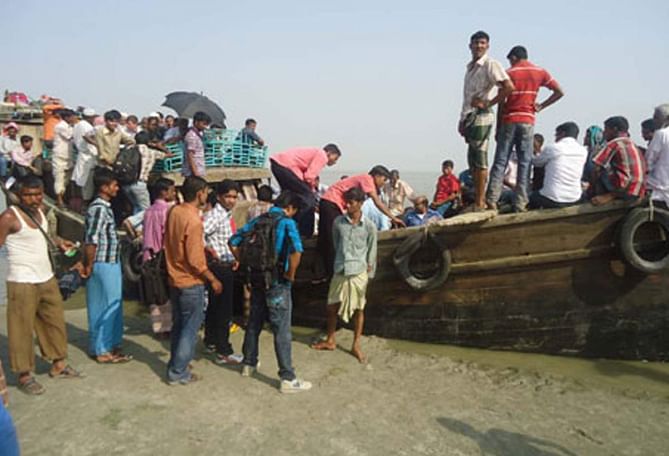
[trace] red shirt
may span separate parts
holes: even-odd
[[[359,187],[367,194],[377,191],[376,188],[373,177],[368,174],[362,174],[343,179],[330,186],[321,199],[327,200],[337,205],[343,213],[345,210],[344,193],[350,189],[355,187]]]
[[[321,171],[327,164],[328,160],[327,153],[321,148],[295,148],[271,156],[271,160],[293,172],[297,178],[307,183],[312,187],[315,187],[315,182]]]
[[[535,102],[540,88],[543,87],[553,90],[559,85],[545,69],[537,66],[526,60],[518,63],[507,70],[509,76],[515,87],[514,91],[508,96],[504,106],[503,123],[525,123],[534,124],[535,120]]]
[[[457,177],[453,174],[445,175],[442,174],[439,178],[437,184],[437,189],[435,197],[435,201],[441,201],[447,198],[453,194],[460,191],[460,183]]]
[[[593,162],[597,165],[604,168],[612,185],[615,187],[617,193],[626,194],[632,196],[643,196],[645,193],[645,161],[639,150],[630,138],[626,136],[620,136],[607,143],[605,147],[593,157]]]

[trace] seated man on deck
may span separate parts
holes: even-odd
[[[442,217],[446,217],[451,214],[453,210],[460,193],[460,183],[457,177],[453,174],[454,164],[452,160],[445,160],[442,164],[442,174],[439,178],[437,183],[435,195],[430,207],[438,212]]]
[[[405,210],[405,201],[408,199],[411,203],[415,203],[416,198],[416,194],[412,187],[404,181],[400,179],[400,175],[398,170],[395,169],[391,171],[391,177],[382,188],[383,196],[383,200],[392,214],[396,216],[401,216]]]
[[[532,162],[535,167],[542,167],[544,171],[544,181],[541,189],[531,194],[529,205],[530,209],[552,208],[560,208],[575,204],[580,201],[582,193],[581,181],[582,173],[588,154],[588,150],[577,142],[579,127],[573,122],[566,122],[557,127],[555,133],[555,144],[547,145],[538,155],[534,157]]]
[[[652,193],[651,198],[654,202],[659,202],[667,208],[669,205],[669,103],[658,106],[655,110],[653,119],[657,128],[650,143],[646,153],[646,157],[648,166],[648,186]]]
[[[407,228],[408,227],[420,226],[429,224],[441,220],[442,218],[441,214],[435,210],[428,208],[428,200],[426,196],[420,195],[416,197],[414,204],[414,208],[409,210],[404,217]]]
[[[593,157],[593,162],[595,166],[594,177],[592,181],[595,185],[595,195],[590,202],[595,205],[604,205],[616,199],[621,199],[629,201],[642,197],[645,193],[645,161],[639,150],[629,136],[629,123],[623,116],[616,116],[607,119],[604,124],[604,137],[607,142],[606,146]]]
[[[256,132],[257,123],[255,119],[250,118],[245,120],[245,126],[238,135],[238,139],[242,141],[243,143],[261,147],[265,145],[264,141]]]

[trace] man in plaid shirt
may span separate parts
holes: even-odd
[[[590,201],[595,205],[604,205],[616,199],[633,200],[645,196],[645,159],[629,136],[629,123],[623,116],[616,116],[608,119],[604,123],[604,137],[607,142],[606,146],[592,158],[596,166],[594,183],[596,195]]]
[[[217,295],[211,289],[209,293],[209,301],[205,321],[205,335],[204,340],[207,351],[216,353],[215,362],[219,364],[239,364],[243,359],[242,355],[235,354],[229,341],[230,327],[232,317],[234,273],[237,264],[228,244],[229,240],[235,232],[235,226],[232,217],[232,210],[236,203],[239,191],[239,185],[230,179],[226,179],[219,183],[216,190],[217,196],[215,205],[204,217],[204,229],[206,249],[209,257],[209,268],[216,277],[223,285],[223,292]]]

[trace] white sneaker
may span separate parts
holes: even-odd
[[[292,381],[284,380],[281,381],[280,390],[281,393],[294,393],[311,390],[312,384],[310,382],[302,380],[296,378]]]
[[[243,377],[250,377],[255,373],[256,369],[257,368],[249,365],[243,365],[241,373],[242,378]]]
[[[217,355],[213,361],[217,364],[225,364],[236,365],[241,364],[244,358],[242,354],[232,354],[228,356]]]

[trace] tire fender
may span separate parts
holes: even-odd
[[[626,262],[641,272],[649,274],[656,273],[669,269],[669,253],[658,260],[652,261],[642,258],[634,248],[634,237],[640,226],[651,220],[651,213],[653,223],[657,223],[661,225],[667,234],[669,231],[669,212],[662,209],[636,208],[630,211],[624,218],[618,234],[618,244],[621,252]]]
[[[446,280],[450,271],[451,259],[450,251],[439,243],[433,235],[424,230],[408,236],[396,250],[393,256],[393,262],[399,274],[412,289],[419,291],[425,291],[436,288],[442,285]],[[411,258],[426,242],[433,242],[441,251],[441,256],[440,267],[430,276],[426,278],[417,278],[411,271],[409,266]]]

